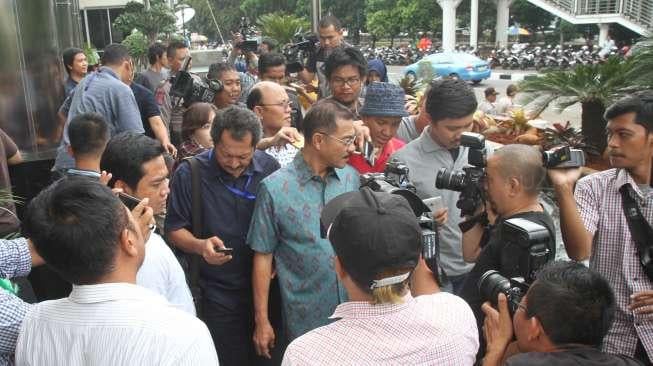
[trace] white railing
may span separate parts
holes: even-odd
[[[608,15],[613,16],[622,17],[642,28],[648,30],[649,33],[653,33],[653,0],[541,0],[541,1],[562,11],[573,17],[580,17],[584,18],[596,16],[604,16]],[[538,1],[530,1],[535,3]]]

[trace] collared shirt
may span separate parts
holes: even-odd
[[[422,200],[440,195],[448,211],[448,221],[440,227],[439,233],[440,237],[440,254],[441,264],[447,275],[455,276],[467,273],[472,269],[473,265],[465,262],[462,256],[462,234],[458,226],[461,221],[460,209],[455,205],[459,198],[459,192],[435,188],[435,182],[438,170],[445,167],[449,170],[460,170],[467,165],[468,147],[461,147],[457,158],[454,162],[450,151],[436,143],[430,136],[430,126],[427,126],[418,139],[412,141],[392,156],[391,159],[395,158],[407,165],[409,169],[409,180],[416,186],[417,194]]]
[[[283,146],[272,146],[266,149],[265,152],[276,159],[279,163],[282,168],[292,162],[297,154],[300,150],[292,144],[288,143]]]
[[[477,109],[487,114],[494,115],[498,114],[495,103],[490,102],[486,100],[484,100],[478,105]]]
[[[231,192],[226,185],[245,191],[255,193],[261,180],[279,168],[279,163],[270,156],[259,150],[255,151],[251,164],[240,177],[235,178],[220,168],[213,155],[213,148],[196,156],[199,162],[201,175],[202,219],[203,238],[217,236],[223,241],[225,246],[233,249],[233,259],[220,266],[213,266],[203,262],[201,266],[200,284],[205,291],[204,295],[209,299],[231,309],[237,309],[251,304],[251,277],[253,253],[245,242],[254,207],[254,200],[243,198]],[[165,231],[169,232],[184,228],[191,231],[192,227],[191,173],[189,163],[183,163],[177,168],[172,179],[165,225]]]
[[[352,154],[349,159],[349,163],[361,174],[370,173],[380,173],[384,172],[387,163],[391,155],[406,145],[404,142],[396,138],[392,138],[384,145],[375,162],[374,166],[371,166],[362,154]]]
[[[78,83],[69,76],[66,80],[64,84],[64,89],[66,97],[67,96],[69,96],[74,89],[75,89],[78,84]]]
[[[70,176],[79,176],[86,177],[99,180],[100,176],[101,178],[101,173],[96,171],[83,169],[74,168],[70,168],[65,171],[65,175]]]
[[[206,325],[195,317],[175,308],[158,295],[137,285],[125,283],[107,283],[74,287],[69,297],[35,304],[23,321],[16,349],[16,365],[193,365],[218,365],[218,360],[215,348]]]
[[[168,302],[177,308],[195,316],[195,308],[189,288],[187,284],[184,272],[179,262],[168,245],[164,241],[162,237],[155,233],[151,233],[145,247],[145,257],[143,262],[137,273],[137,278],[136,283],[140,286],[147,288],[158,294],[162,295]]]
[[[302,153],[298,153],[292,163],[269,176],[259,186],[252,222],[247,239],[248,245],[257,252],[266,253],[273,253],[281,291],[284,319],[289,341],[311,330],[328,323],[328,318],[338,304],[346,299],[346,293],[337,280],[332,259],[335,254],[329,241],[321,238],[319,216],[324,205],[338,195],[359,189],[359,176],[352,167],[346,166],[342,169],[332,169],[324,179],[315,175],[305,161]]]
[[[9,365],[13,363],[13,357],[20,328],[22,322],[31,305],[24,302],[19,298],[12,294],[0,289],[0,366]],[[28,247],[27,240],[22,238],[11,240],[4,240],[0,239],[0,278],[7,278],[20,277],[28,275],[31,269],[31,257]]]
[[[611,285],[614,291],[617,305],[614,322],[603,342],[602,349],[606,352],[634,356],[638,337],[647,351],[649,358],[653,359],[653,315],[638,315],[628,308],[630,296],[636,292],[653,289],[653,281],[646,276],[639,261],[636,244],[632,238],[624,212],[619,188],[625,184],[631,184],[636,195],[635,199],[639,206],[642,214],[649,223],[653,222],[653,191],[643,194],[628,172],[622,169],[611,169],[584,177],[576,185],[575,196],[581,218],[587,231],[593,234],[593,240],[589,266],[603,275]]]
[[[144,132],[137,103],[130,87],[123,83],[111,68],[104,66],[98,71],[89,73],[76,87],[72,98],[67,120],[64,129],[62,142],[58,149],[54,170],[74,167],[74,161],[67,151],[69,145],[68,128],[70,121],[79,114],[87,112],[96,112],[103,116],[108,125],[109,131],[111,136],[124,131]]]
[[[404,297],[404,303],[374,305],[368,302],[349,302],[339,305],[331,318],[340,319],[330,324],[316,329],[302,336],[291,343],[286,350],[282,364],[287,366],[310,365],[470,365],[474,363],[479,344],[476,322],[468,305],[459,297],[446,293],[414,297],[409,294]]]

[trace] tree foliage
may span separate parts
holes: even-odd
[[[144,69],[148,63],[147,62],[147,52],[149,44],[147,37],[144,34],[137,30],[135,30],[121,42],[127,47],[131,56],[135,62],[137,69]]]
[[[543,9],[532,4],[526,0],[514,0],[510,8],[510,15],[513,23],[519,23],[521,27],[525,28],[532,32],[541,32],[548,28],[555,19],[555,16]]]
[[[166,4],[164,0],[151,0],[151,6],[149,10],[145,10],[145,6],[142,3],[131,1],[126,4],[124,12],[115,19],[113,26],[125,35],[129,35],[135,29],[147,36],[149,43],[154,43],[160,34],[168,34],[176,31],[175,23],[176,19],[174,13]]]
[[[292,15],[285,15],[279,11],[275,13],[267,14],[263,15],[258,19],[257,24],[264,35],[273,39],[282,44],[293,43],[293,36],[300,31],[304,33],[310,30],[310,23],[305,19]]]

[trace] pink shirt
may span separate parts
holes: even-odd
[[[404,298],[404,303],[373,305],[367,302],[347,302],[338,306],[331,318],[340,318],[334,323],[315,329],[296,339],[289,345],[284,356],[283,365],[378,365],[386,364],[401,365],[470,365],[474,363],[479,344],[476,322],[472,312],[467,303],[459,297],[446,293],[414,297],[409,294]]]
[[[349,159],[349,164],[353,166],[360,174],[371,173],[380,173],[384,172],[387,161],[392,154],[402,148],[405,144],[403,141],[397,138],[391,138],[384,146],[381,152],[375,162],[373,168],[361,154],[352,154]]]

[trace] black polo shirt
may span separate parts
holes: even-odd
[[[140,113],[145,135],[152,138],[156,138],[149,122],[149,118],[161,115],[160,111],[153,94],[149,89],[133,81],[130,86],[134,94]]]
[[[231,309],[236,309],[249,303],[251,296],[252,251],[245,242],[254,208],[254,199],[249,193],[255,196],[259,182],[280,167],[276,160],[262,151],[256,150],[252,162],[243,175],[235,179],[220,167],[213,156],[215,152],[211,149],[196,156],[199,162],[201,173],[202,218],[203,238],[216,236],[222,240],[226,247],[233,248],[233,259],[219,267],[202,262],[200,277],[200,284],[204,291],[204,296],[209,299]],[[172,179],[165,224],[166,233],[183,228],[192,231],[191,220],[191,176],[189,164],[184,163],[177,168]],[[247,194],[239,194],[234,192],[250,192]]]

